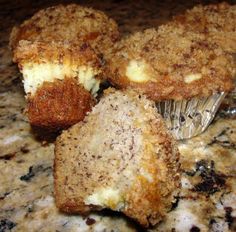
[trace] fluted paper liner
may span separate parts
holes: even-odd
[[[177,140],[186,139],[193,137],[203,132],[209,125],[213,119],[220,105],[226,94],[225,92],[220,92],[222,93],[217,93],[211,96],[202,98],[194,98],[187,100],[176,101],[174,100],[168,100],[156,103],[158,111],[163,117],[169,130],[171,131],[173,135]]]

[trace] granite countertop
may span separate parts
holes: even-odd
[[[53,195],[53,173],[54,144],[50,142],[45,143],[37,139],[31,129],[24,112],[25,102],[21,76],[16,66],[11,60],[11,55],[8,45],[9,34],[13,26],[20,23],[41,8],[55,4],[55,1],[1,1],[0,6],[0,232],[7,231],[120,231],[144,231],[143,229],[120,214],[106,211],[82,217],[78,215],[68,215],[60,213],[55,206]],[[236,102],[235,97],[232,93],[224,102],[211,126],[201,135],[186,141],[181,141],[178,145],[180,150],[183,173],[182,180],[182,190],[166,219],[150,231],[189,231],[193,232],[204,231],[212,231],[219,232],[236,231],[236,112]],[[195,5],[198,1],[146,1],[77,1],[82,4],[92,6],[98,9],[103,10],[117,21],[123,34],[158,25],[168,20],[171,16]]]

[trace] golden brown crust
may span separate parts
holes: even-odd
[[[148,95],[148,97],[156,101],[170,99],[178,100],[191,98],[196,96],[200,97],[204,96],[208,96],[216,92],[223,91],[230,91],[233,87],[233,77],[235,70],[234,63],[232,57],[224,52],[217,44],[212,41],[206,40],[205,35],[187,31],[182,26],[176,27],[172,24],[160,26],[158,30],[153,29],[149,29],[143,32],[136,33],[124,39],[116,44],[109,56],[109,66],[108,75],[111,82],[116,86],[120,88],[126,88],[129,86],[139,90]],[[131,60],[140,61],[146,64],[146,71],[150,78],[147,82],[135,82],[127,77],[126,70]],[[200,76],[201,78],[190,83],[186,83],[185,78],[192,74]]]
[[[183,25],[187,30],[191,30],[197,32],[204,33],[208,36],[218,44],[225,50],[229,52],[236,52],[236,5],[231,5],[225,2],[217,4],[205,5],[206,6],[200,5],[196,6],[190,10],[188,10],[184,13],[180,15],[174,17],[174,19],[172,23],[179,24]]]
[[[147,226],[156,224],[165,216],[167,211],[170,210],[171,204],[169,203],[173,202],[173,192],[177,190],[180,187],[179,182],[179,154],[175,144],[165,128],[165,126],[161,120],[153,119],[150,122],[150,132],[160,131],[154,138],[150,137],[153,141],[152,144],[153,146],[150,151],[150,142],[147,146],[148,148],[145,152],[142,165],[153,174],[154,178],[151,183],[141,175],[137,176],[133,184],[126,195],[128,206],[124,212],[127,215],[138,219],[140,224]],[[160,151],[156,153],[154,152],[155,148],[154,144],[158,144]]]
[[[42,86],[37,90],[36,94],[32,97],[28,96],[28,103],[27,110],[30,123],[34,126],[55,130],[66,128],[82,120],[85,116],[87,112],[91,110],[92,105],[94,104],[94,100],[88,91],[81,86],[77,84],[75,80],[71,78],[66,78],[63,80],[56,80],[53,82],[44,82]]]
[[[36,64],[45,63],[50,63],[62,65],[67,65],[72,67],[75,66],[80,66],[84,65],[97,68],[95,69],[100,69],[102,65],[102,61],[96,54],[89,44],[80,41],[80,43],[74,43],[67,41],[60,41],[54,42],[56,41],[44,42],[34,42],[25,40],[21,40],[18,45],[14,51],[14,55],[13,58],[14,62],[18,63],[20,69],[25,64],[29,64],[38,63]]]
[[[135,92],[130,90],[122,92],[109,89],[94,108],[83,121],[75,125],[68,130],[63,132],[58,138],[55,145],[54,179],[56,204],[59,209],[65,212],[85,214],[92,210],[100,210],[104,208],[109,208],[120,211],[137,221],[144,226],[154,225],[162,219],[170,209],[175,195],[180,187],[179,158],[179,153],[176,145],[166,128],[162,118],[157,113],[155,109],[155,104]],[[110,199],[108,205],[94,204],[87,203],[88,196],[108,187],[119,192],[119,202],[115,203]]]
[[[34,15],[29,19],[25,21],[18,27],[14,27],[10,36],[10,45],[13,50],[16,48],[20,40],[41,41],[47,42],[54,41],[67,40],[76,43],[79,39],[90,43],[93,48],[103,53],[117,40],[119,36],[118,27],[114,20],[107,17],[103,12],[74,4],[70,4],[68,5],[58,5],[41,10]]]

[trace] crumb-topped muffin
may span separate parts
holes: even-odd
[[[106,49],[110,47],[119,37],[118,27],[115,21],[107,16],[102,12],[94,9],[85,7],[75,4],[70,4],[68,5],[59,5],[40,10],[29,19],[25,21],[18,27],[13,28],[10,38],[10,46],[15,49],[20,40],[41,41],[45,41],[47,42],[61,40],[68,40],[75,43],[79,40],[83,40],[90,43],[92,47],[101,52],[106,52]]]
[[[158,29],[149,29],[142,32],[138,32],[125,38],[116,44],[113,50],[109,55],[109,65],[108,76],[113,85],[122,88],[132,87],[147,95],[151,99],[162,105],[158,109],[168,123],[168,128],[174,131],[174,135],[177,139],[188,138],[201,132],[208,126],[214,115],[225,93],[233,89],[233,78],[235,71],[234,62],[232,56],[226,53],[219,45],[202,34],[186,30],[181,24],[177,27],[172,24],[160,26]],[[206,117],[202,114],[206,111]],[[185,127],[188,128],[186,132]]]
[[[143,32],[138,32],[124,39],[115,46],[109,60],[110,71],[109,76],[112,83],[121,88],[125,88],[129,86],[139,89],[146,94],[153,100],[157,101],[171,99],[177,100],[186,99],[196,96],[208,96],[219,91],[230,91],[233,87],[233,82],[234,64],[231,56],[226,54],[215,42],[211,43],[205,39],[204,35],[188,31],[181,27],[176,27],[171,25],[160,26],[158,30],[154,29],[148,29]]]
[[[147,99],[144,95],[140,95],[133,91],[117,91],[113,89],[108,89],[100,101],[85,118],[85,119],[62,133],[57,139],[55,146],[54,177],[56,205],[61,210],[68,213],[76,213],[85,214],[91,211],[100,210],[107,208],[112,210],[121,212],[137,221],[144,226],[154,225],[160,221],[171,208],[174,198],[179,191],[180,183],[180,172],[179,153],[176,144],[168,131],[162,118],[155,110],[155,103]]]
[[[174,17],[173,23],[180,24],[184,26],[188,30],[196,32],[204,33],[208,36],[218,44],[225,50],[229,52],[236,53],[236,5],[231,5],[225,2],[221,2],[223,3],[206,5],[205,6],[201,5],[196,6],[182,14]]]
[[[56,129],[66,128],[83,119],[85,115],[91,108],[94,102],[94,98],[99,88],[102,70],[102,62],[92,48],[87,43],[76,44],[62,41],[43,43],[45,42],[33,42],[21,40],[14,53],[14,59],[18,64],[20,70],[23,75],[23,79],[24,87],[28,104],[27,110],[30,123],[35,126]]]
[[[13,51],[13,61],[17,63],[23,75],[24,88],[27,95],[28,105],[28,114],[30,122],[33,126],[42,127],[53,130],[65,128],[83,119],[86,113],[90,110],[99,87],[100,79],[102,71],[101,67],[104,62],[103,57],[107,51],[118,38],[119,34],[117,25],[115,21],[106,16],[103,12],[73,4],[68,5],[58,5],[41,10],[24,22],[18,27],[13,28],[10,38],[10,45]]]

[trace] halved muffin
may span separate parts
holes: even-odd
[[[15,50],[14,55],[14,61],[18,63],[19,68],[23,75],[23,79],[24,87],[28,104],[27,110],[30,123],[35,126],[42,127],[55,130],[68,127],[83,119],[85,115],[91,108],[95,100],[94,99],[99,88],[99,84],[101,79],[102,67],[102,60],[96,54],[92,48],[87,43],[75,44],[66,41],[48,42],[33,42],[21,40]]]
[[[161,104],[159,110],[167,121],[169,128],[173,131],[176,138],[188,138],[203,131],[212,119],[223,97],[225,92],[228,92],[234,88],[233,79],[235,68],[233,58],[222,49],[218,44],[213,41],[207,40],[205,35],[186,30],[182,25],[177,27],[172,24],[159,26],[158,30],[154,29],[149,29],[142,32],[138,32],[124,39],[116,44],[108,59],[109,69],[107,74],[111,82],[116,86],[123,89],[130,87],[134,88],[145,94],[151,99]]]
[[[10,45],[13,50],[16,48],[20,40],[39,41],[52,42],[50,41],[66,40],[75,43],[82,40],[88,43],[97,51],[102,53],[106,53],[106,51],[119,37],[118,27],[115,21],[107,16],[101,11],[85,7],[75,4],[70,4],[68,5],[58,5],[43,9],[34,14],[30,19],[26,20],[19,26],[13,28],[10,38]]]
[[[113,89],[108,89],[100,101],[85,118],[85,119],[61,134],[57,139],[55,146],[54,177],[56,205],[61,210],[68,213],[76,213],[85,214],[95,210],[101,210],[105,208],[121,212],[137,221],[144,226],[154,225],[161,220],[171,208],[175,194],[179,193],[180,181],[180,172],[179,153],[176,145],[166,127],[164,122],[161,117],[156,111],[154,102],[148,100],[145,96],[139,95],[134,91],[117,91]]]

